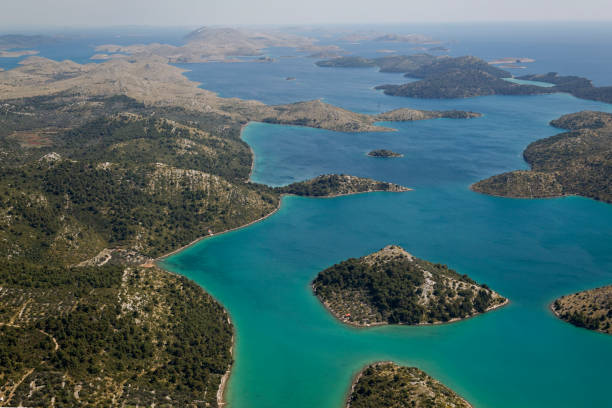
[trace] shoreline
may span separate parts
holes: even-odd
[[[271,212],[261,217],[246,224],[235,227],[218,232],[211,235],[204,235],[197,238],[191,242],[177,249],[153,259],[153,263],[160,267],[164,268],[157,263],[188,248],[195,245],[205,239],[215,237],[221,235],[247,227],[264,220],[273,215],[281,209],[282,199],[287,196],[291,196],[318,199],[328,199],[365,194],[380,192],[387,193],[404,193],[414,190],[407,187],[407,191],[398,191],[376,190],[365,191],[361,192],[345,193],[326,196],[302,196],[294,194],[284,193],[280,194],[278,206]]]
[[[345,401],[344,408],[350,408],[350,398],[360,378],[362,377],[365,370],[370,367],[375,367],[379,365],[386,364],[392,364],[401,367],[413,367],[418,369],[424,372],[428,376],[439,382],[441,384],[446,387],[447,386],[441,383],[441,382],[419,368],[415,366],[403,366],[394,362],[395,361],[387,360],[385,361],[378,361],[368,364],[364,365],[357,373],[352,376],[352,381],[350,386],[345,397]],[[470,407],[473,408],[473,405],[460,395],[453,391],[456,395]]]
[[[165,270],[167,270],[162,266],[158,264],[165,259],[191,247],[195,245],[201,241],[207,238],[211,238],[244,228],[248,227],[256,223],[264,220],[269,217],[273,215],[282,208],[281,207],[282,195],[277,206],[274,210],[267,214],[261,217],[246,224],[235,227],[218,232],[211,235],[204,235],[197,238],[191,242],[185,245],[166,254],[160,256],[152,261],[158,266]]]
[[[484,179],[467,186],[469,190],[475,193],[487,196],[494,197],[512,199],[527,200],[550,199],[555,199],[571,197],[580,197],[590,199],[595,201],[606,202],[604,201],[595,199],[595,198],[579,195],[581,194],[567,194],[548,196],[535,196],[531,197],[515,196],[509,196],[505,195],[497,194],[486,193],[481,191],[477,191],[471,187],[481,181],[488,180]]]
[[[361,324],[353,322],[348,322],[341,319],[321,298],[314,293],[313,286],[311,283],[312,295],[316,297],[319,302],[335,320],[342,324],[349,326],[356,329],[365,329],[384,326],[412,326],[416,327],[431,326],[438,326],[455,323],[476,317],[506,306],[510,304],[510,300],[506,297],[504,302],[487,308],[484,312],[480,312],[463,318],[454,318],[444,322],[440,321],[431,323],[425,322],[415,324],[399,323],[376,322],[368,324]]]
[[[227,319],[232,328],[233,333],[231,341],[232,343],[230,350],[230,355],[232,356],[232,360],[223,376],[221,378],[220,382],[219,387],[216,394],[217,404],[219,408],[223,408],[227,403],[225,397],[227,389],[227,385],[232,372],[232,368],[235,362],[234,356],[234,352],[236,344],[236,332],[235,327],[232,322],[231,317],[228,310],[224,307],[223,307],[226,312],[228,319]],[[217,302],[221,303],[217,299]]]
[[[252,160],[248,177],[245,183],[252,183],[251,179],[254,171],[255,164],[255,160],[256,156],[254,151],[251,145],[243,139],[243,132],[249,124],[250,124],[254,121],[248,121],[248,122],[242,125],[240,131],[240,140],[246,144],[249,148],[250,152],[252,156]]]
[[[152,263],[164,271],[171,273],[175,273],[165,268],[160,264],[163,260],[172,256],[197,244],[207,238],[210,238],[248,227],[266,219],[277,213],[281,208],[284,196],[298,196],[294,194],[286,194],[284,193],[279,195],[278,205],[269,213],[257,219],[245,224],[210,235],[201,236],[189,243],[168,253],[153,259]],[[225,398],[228,383],[231,375],[234,362],[232,362],[222,377],[216,395],[218,407],[222,408],[228,404]],[[254,170],[255,162],[255,153],[251,145],[242,138],[242,132],[252,122],[250,121],[241,126],[241,134],[240,138],[250,149],[252,156],[252,160],[251,167],[248,178],[244,183],[252,183],[251,178]],[[388,192],[393,193],[394,191],[376,190],[369,191],[338,194],[327,196],[301,196],[307,198],[335,198],[347,196],[377,192]],[[232,323],[231,317],[229,311],[222,303],[215,299],[224,309],[228,317],[228,321],[232,326],[234,333],[232,337],[232,344],[230,349],[230,353],[233,357],[236,344],[235,338],[236,334],[235,327]],[[395,191],[397,193],[414,191],[408,187],[406,191]],[[200,286],[211,296],[204,287]]]

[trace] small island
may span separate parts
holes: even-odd
[[[376,150],[369,151],[367,155],[371,157],[384,158],[398,158],[403,157],[403,154],[397,153],[390,150],[384,149],[376,149]]]
[[[522,154],[532,170],[519,170],[496,175],[478,182],[471,186],[472,191],[498,196],[520,198],[538,198],[557,197],[569,195],[580,195],[612,204],[612,114],[603,112],[584,111],[563,116],[551,122],[553,126],[570,130],[563,133],[531,143]]]
[[[312,284],[313,292],[334,316],[344,323],[356,326],[367,326],[387,324],[405,324],[412,325],[435,324],[456,321],[492,310],[506,304],[508,300],[486,286],[477,283],[465,275],[461,275],[445,265],[431,263],[413,256],[400,247],[391,245],[377,252],[357,259],[352,258],[335,265],[319,273]]]
[[[283,194],[316,197],[332,197],[371,192],[406,192],[411,190],[411,189],[395,184],[371,179],[341,174],[342,175],[333,174],[329,175],[322,175],[307,181],[293,183],[287,186],[275,188],[276,192]]]
[[[346,408],[368,408],[411,407],[423,408],[438,407],[472,408],[470,404],[453,391],[418,368],[399,366],[390,362],[382,362],[370,365],[363,369],[357,376],[352,385],[350,394],[346,404]]]
[[[555,300],[551,307],[554,314],[561,319],[570,323],[576,326],[609,334],[612,334],[612,285],[602,287],[564,296]]]

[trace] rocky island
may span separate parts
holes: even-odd
[[[602,287],[564,296],[555,300],[551,306],[552,310],[557,317],[576,326],[598,331],[603,333],[612,334],[612,285]]]
[[[319,273],[312,283],[313,292],[335,317],[347,324],[358,326],[367,326],[385,324],[407,324],[411,325],[444,323],[464,319],[499,307],[507,303],[506,299],[486,286],[476,283],[466,275],[461,275],[444,265],[436,264],[416,258],[398,246],[388,246],[377,252],[357,259],[352,258],[331,267]]]
[[[397,153],[390,150],[384,149],[377,149],[369,152],[368,151],[368,156],[372,157],[385,158],[398,158],[403,157],[403,154]]]
[[[399,366],[390,362],[380,362],[368,366],[359,373],[354,381],[345,408],[386,408],[390,407],[441,408],[451,407],[458,408],[472,408],[470,404],[450,389],[424,372],[415,367],[409,367]]]
[[[563,133],[531,143],[522,154],[531,167],[529,171],[521,170],[500,174],[481,181],[471,186],[472,190],[491,195],[522,198],[534,198],[557,197],[567,195],[579,195],[607,202],[612,204],[612,114],[602,112],[584,111],[563,116],[551,122],[553,126],[569,130]]]
[[[323,175],[307,181],[294,183],[284,187],[278,187],[274,190],[282,194],[287,194],[303,196],[322,197],[330,197],[371,192],[407,192],[411,189],[396,184],[378,181],[371,179],[352,176],[331,174],[333,175]]]

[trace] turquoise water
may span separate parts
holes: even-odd
[[[190,64],[188,76],[223,96],[259,99],[267,103],[284,103],[317,98],[355,111],[373,113],[401,107],[474,110],[485,115],[474,120],[440,120],[384,124],[397,128],[396,132],[354,134],[256,123],[247,126],[242,136],[256,152],[253,180],[277,186],[331,172],[342,172],[399,183],[416,189],[405,194],[378,193],[328,199],[284,198],[280,212],[250,227],[208,239],[166,260],[165,266],[198,282],[228,308],[236,327],[236,361],[226,394],[232,408],[339,408],[354,374],[366,363],[384,359],[417,366],[453,388],[477,407],[611,407],[609,395],[612,337],[580,329],[555,319],[547,307],[556,296],[612,282],[612,206],[579,197],[543,200],[521,200],[490,197],[470,192],[469,184],[499,172],[526,167],[521,154],[527,143],[559,132],[547,123],[562,114],[585,109],[612,111],[612,105],[580,100],[567,95],[486,97],[461,100],[422,100],[390,97],[371,89],[378,84],[406,82],[402,75],[382,74],[373,69],[322,69],[296,51],[274,49],[266,51],[277,60],[271,64]],[[512,301],[505,308],[461,322],[435,327],[382,327],[356,330],[337,323],[311,293],[309,284],[319,270],[346,258],[364,255],[389,244],[399,244],[417,256],[452,267],[490,285]],[[443,40],[452,55],[473,54],[484,58],[531,57],[537,60],[521,73],[554,71],[590,77],[600,84],[611,84],[610,24],[582,26],[560,24],[553,26],[419,26],[381,27],[382,31],[422,32]],[[87,62],[97,44],[161,41],[179,43],[182,32],[122,33],[109,30],[70,38],[39,50],[43,56]],[[411,44],[366,43],[341,45],[356,54],[374,56],[381,48],[395,48],[400,52],[416,52]],[[365,155],[374,148],[388,148],[405,154],[399,159],[375,159]],[[0,67],[11,69],[20,59],[0,61]]]
[[[330,199],[284,198],[279,213],[250,227],[206,240],[165,261],[165,266],[198,282],[223,303],[230,312],[237,329],[236,361],[226,394],[231,407],[341,407],[353,375],[366,363],[384,359],[419,367],[454,389],[477,407],[548,407],[609,406],[609,377],[612,364],[612,337],[580,329],[556,319],[547,307],[557,296],[612,282],[612,206],[580,197],[539,200],[504,199],[472,193],[467,186],[481,178],[504,171],[526,167],[520,152],[532,141],[560,132],[547,123],[562,114],[583,109],[612,111],[612,106],[557,94],[525,97],[498,96],[454,101],[413,100],[389,97],[386,103],[437,109],[456,108],[484,112],[484,117],[470,120],[443,119],[408,123],[384,123],[399,131],[379,133],[342,133],[298,127],[253,123],[244,130],[243,137],[253,148],[256,156],[253,181],[281,185],[330,172],[341,172],[396,182],[416,189],[407,193],[377,193]],[[444,263],[489,285],[512,300],[506,308],[457,323],[433,327],[382,327],[367,329],[353,329],[336,322],[311,294],[309,284],[319,270],[346,258],[365,255],[389,244],[399,244],[418,257]],[[365,156],[372,148],[388,148],[404,154],[402,159],[378,159]],[[381,95],[371,90],[371,98],[344,101],[346,106],[358,105],[371,110]]]

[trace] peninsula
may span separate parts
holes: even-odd
[[[334,316],[344,323],[356,326],[368,326],[386,324],[406,324],[410,325],[435,324],[460,320],[491,310],[506,304],[508,300],[486,286],[476,283],[466,275],[461,275],[444,265],[431,263],[415,257],[398,246],[388,246],[377,252],[357,259],[352,258],[335,265],[319,273],[312,283],[312,287],[315,294]]]
[[[612,114],[602,112],[584,111],[563,116],[551,122],[553,126],[570,131],[531,143],[522,154],[526,161],[531,166],[531,170],[519,170],[496,175],[472,185],[471,189],[477,192],[498,196],[524,198],[535,198],[556,197],[568,195],[580,195],[612,204]]]
[[[563,296],[555,300],[551,306],[552,310],[556,316],[576,326],[598,331],[603,333],[612,334],[612,284],[604,287],[589,290],[569,295]]]
[[[420,408],[439,407],[472,408],[470,404],[450,389],[424,372],[415,367],[409,367],[399,366],[390,362],[382,362],[368,365],[359,373],[354,381],[345,408],[368,408],[411,407]]]

